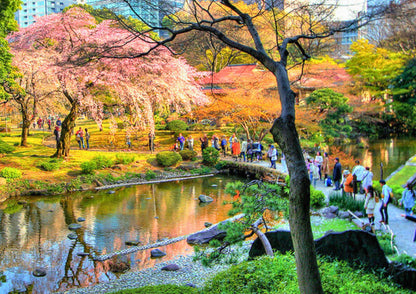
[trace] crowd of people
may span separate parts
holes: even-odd
[[[235,133],[228,138],[224,135],[220,136],[214,135],[209,139],[206,134],[199,138],[202,153],[207,147],[212,147],[219,151],[223,157],[231,156],[235,161],[248,162],[258,162],[267,159],[270,161],[270,168],[276,169],[276,163],[280,155],[274,145],[270,144],[266,150],[261,142],[257,140],[248,140],[244,137],[238,138]],[[194,150],[194,139],[191,134],[186,138],[179,132],[175,143],[171,150],[176,151],[184,150],[186,148],[190,150]],[[284,156],[282,153],[281,158],[281,163],[285,166]]]

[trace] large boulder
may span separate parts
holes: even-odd
[[[400,263],[392,262],[388,270],[388,273],[393,276],[393,280],[397,283],[401,285],[405,288],[410,289],[414,291],[416,291],[416,269],[412,268]]]
[[[348,230],[350,231],[338,232],[330,232],[324,236],[316,240],[315,241],[315,247],[318,254],[352,262],[358,261],[371,268],[384,268],[388,267],[388,261],[385,256],[384,252],[381,248],[375,235],[371,233],[359,230]],[[278,250],[283,253],[287,251],[293,250],[293,245],[290,233],[289,231],[278,230],[265,233],[274,251]],[[249,253],[250,258],[265,254],[264,249],[258,237],[253,243]]]
[[[284,230],[277,230],[275,231],[266,232],[265,234],[269,241],[274,251],[277,250],[284,254],[288,251],[293,251],[293,245],[291,236],[290,231]],[[266,254],[264,248],[259,238],[257,238],[252,245],[249,253],[249,257],[252,258]]]
[[[215,225],[206,230],[201,231],[190,235],[187,239],[187,243],[190,244],[204,244],[208,243],[213,239],[222,240],[226,236],[226,232],[222,230],[219,230],[217,225]]]
[[[351,262],[359,262],[371,268],[384,268],[388,266],[388,261],[385,256],[384,252],[381,248],[375,235],[366,231],[358,230],[349,230],[342,232],[332,232],[316,240],[315,241],[315,247],[318,254],[324,255]]]

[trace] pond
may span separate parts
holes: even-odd
[[[369,142],[369,148],[365,149],[361,149],[354,145],[349,145],[342,147],[343,151],[350,153],[353,157],[361,160],[363,166],[369,166],[374,174],[374,180],[379,180],[381,175],[380,165],[382,162],[383,168],[383,178],[387,178],[388,176],[402,165],[406,163],[407,160],[416,154],[416,138],[393,138],[389,139],[382,139]]]
[[[196,179],[148,185],[142,185],[120,188],[110,195],[109,190],[81,192],[59,197],[35,198],[26,198],[27,204],[14,209],[14,213],[9,209],[0,211],[0,294],[15,290],[33,289],[33,293],[49,293],[55,291],[64,291],[73,287],[82,287],[114,279],[116,275],[110,272],[106,262],[94,262],[91,256],[79,256],[78,253],[84,252],[96,255],[104,254],[127,248],[126,241],[140,240],[143,245],[154,243],[165,238],[174,238],[204,229],[204,222],[216,223],[228,218],[227,212],[230,206],[222,204],[224,200],[230,200],[230,196],[224,193],[226,183],[237,179],[223,176],[215,176]],[[158,248],[167,253],[166,257],[159,259],[150,259],[150,250],[139,251],[126,256],[133,270],[148,267],[181,254],[190,253],[194,250],[184,241]],[[68,224],[76,223],[79,217],[85,218],[81,229],[77,230],[78,240],[71,240],[66,236],[73,231],[68,230]],[[209,195],[215,199],[213,203],[201,207],[197,199],[200,194]],[[37,268],[45,268],[47,273],[45,277],[36,278],[31,273]]]

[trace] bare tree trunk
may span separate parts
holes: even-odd
[[[20,145],[23,146],[28,147],[27,140],[31,123],[27,109],[22,105],[20,105],[20,109],[22,118],[22,124],[21,141]]]
[[[60,158],[69,156],[71,138],[72,130],[74,129],[75,125],[75,121],[77,117],[78,113],[79,107],[78,103],[74,100],[71,105],[71,109],[69,114],[66,117],[62,123],[61,134],[60,139],[57,145],[57,149],[56,152],[52,157],[56,157]]]
[[[310,220],[310,182],[307,170],[303,156],[295,123],[295,93],[291,90],[287,74],[286,69],[278,66],[275,75],[278,81],[280,98],[282,105],[282,112],[280,117],[276,119],[271,130],[275,142],[277,142],[285,155],[290,177],[290,188],[289,199],[290,203],[289,214],[289,221],[291,234],[293,242],[297,267],[298,281],[300,293],[305,294],[314,294],[323,293],[319,270],[317,264],[315,249]]]

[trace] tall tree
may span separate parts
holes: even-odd
[[[2,85],[8,78],[12,70],[11,61],[12,57],[8,43],[6,39],[7,35],[12,31],[16,31],[18,27],[16,21],[14,18],[15,13],[20,7],[21,0],[2,0],[0,3],[0,85]],[[0,89],[0,101],[7,99],[8,95],[1,86]]]
[[[290,210],[289,221],[294,245],[300,293],[323,293],[316,257],[309,215],[310,184],[299,141],[299,137],[295,125],[295,96],[288,77],[287,68],[292,61],[302,63],[310,57],[305,49],[311,40],[319,40],[327,38],[337,31],[349,31],[369,21],[368,15],[362,14],[360,18],[348,24],[348,27],[330,27],[327,15],[332,13],[332,8],[328,9],[328,5],[306,5],[302,3],[298,6],[285,2],[289,10],[295,11],[306,10],[305,17],[301,19],[305,25],[300,27],[296,32],[285,34],[286,29],[293,24],[289,22],[282,27],[275,26],[273,37],[273,46],[269,47],[265,40],[261,35],[255,23],[256,18],[262,15],[258,12],[243,12],[234,1],[227,0],[217,1],[195,1],[185,2],[184,12],[190,17],[185,20],[174,16],[170,17],[170,26],[166,27],[162,25],[157,27],[149,25],[153,30],[166,31],[170,36],[162,40],[154,40],[149,43],[150,49],[139,54],[133,54],[125,57],[131,58],[144,56],[154,49],[167,45],[180,35],[193,31],[201,31],[211,35],[231,47],[239,50],[253,57],[275,76],[281,107],[281,114],[275,121],[271,130],[274,139],[285,153],[290,176]],[[250,36],[248,40],[239,40],[220,28],[222,23],[231,23]],[[263,12],[269,9],[276,18],[280,11],[273,7],[274,1],[256,1]],[[211,12],[212,9],[222,10],[222,14],[218,16]],[[134,5],[127,0],[123,0],[133,9]],[[106,52],[102,51],[102,55],[106,56]],[[322,25],[325,20],[328,25]]]
[[[70,145],[70,137],[79,111],[86,111],[100,124],[102,116],[102,101],[98,100],[96,95],[97,89],[107,89],[112,95],[113,102],[119,106],[120,110],[127,109],[125,113],[136,128],[149,128],[151,133],[154,132],[153,111],[168,106],[179,112],[189,110],[192,103],[199,104],[204,103],[206,98],[195,81],[197,74],[182,58],[176,58],[167,48],[159,48],[143,59],[125,59],[103,58],[92,60],[98,50],[104,50],[114,55],[132,53],[150,49],[149,44],[142,39],[131,35],[128,31],[118,26],[112,21],[103,21],[98,24],[92,16],[79,7],[75,7],[62,14],[54,14],[39,18],[35,24],[16,33],[10,37],[14,50],[24,52],[28,54],[41,54],[47,58],[44,66],[50,75],[54,76],[58,82],[60,91],[70,104],[70,111],[62,123],[61,137],[55,156],[61,157],[69,155]],[[81,66],[73,66],[74,60],[78,61],[81,56]]]
[[[27,139],[31,124],[35,119],[38,114],[38,110],[43,100],[50,97],[57,93],[58,87],[56,78],[52,75],[50,75],[45,67],[47,64],[47,56],[26,54],[23,52],[13,52],[13,65],[19,64],[19,72],[16,66],[3,84],[4,89],[10,96],[10,100],[16,104],[22,117],[21,146],[27,146]],[[52,104],[50,101],[48,104]]]
[[[380,48],[368,42],[368,40],[359,40],[351,45],[351,49],[354,54],[351,59],[347,63],[347,71],[354,78],[361,89],[369,91],[373,97],[383,99],[385,95],[389,93],[389,86],[392,79],[400,73],[408,56],[402,53],[393,52],[383,48]]]

